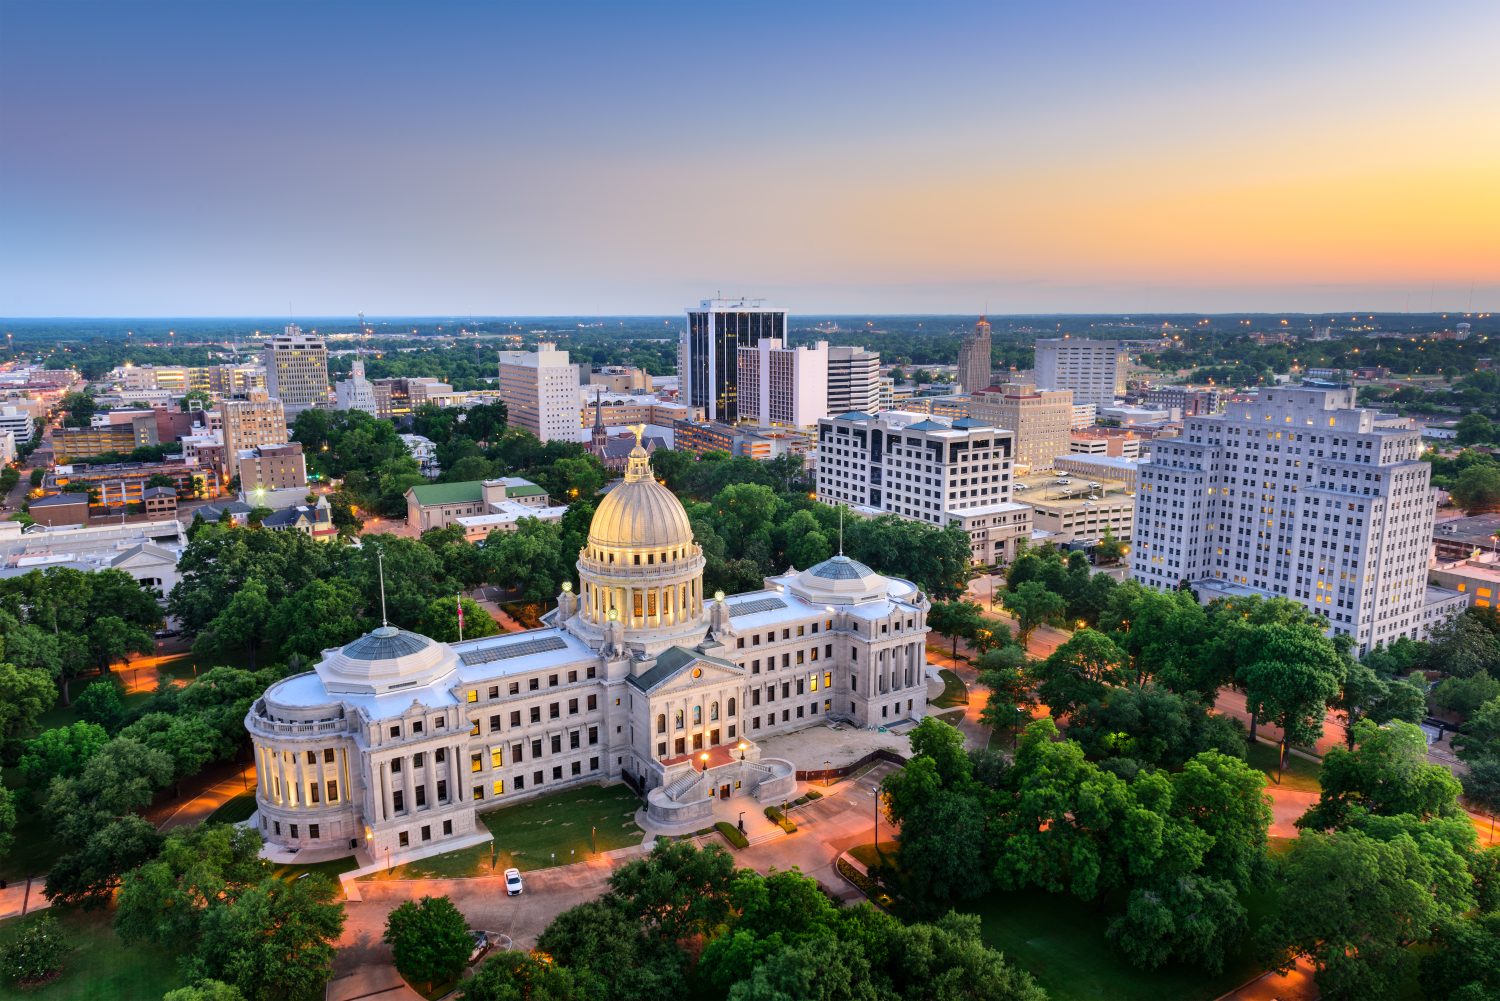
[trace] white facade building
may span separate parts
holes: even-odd
[[[15,441],[18,446],[30,441],[35,433],[35,423],[31,411],[25,408],[6,405],[0,408],[0,432],[9,432],[14,435]]]
[[[373,384],[366,378],[363,360],[357,358],[353,363],[350,378],[337,382],[334,387],[335,393],[335,410],[361,410],[373,416],[378,416],[379,410]]]
[[[755,346],[738,348],[738,395],[739,419],[763,427],[812,428],[819,419],[828,415],[828,379],[829,349],[826,341],[810,346],[786,347],[780,339],[762,338]]]
[[[435,443],[423,436],[414,434],[400,434],[399,436],[413,459],[417,462],[420,473],[430,479],[436,479],[441,473]]]
[[[570,363],[568,351],[558,351],[554,343],[539,342],[537,352],[499,351],[498,378],[499,397],[507,404],[510,424],[528,430],[543,442],[554,440],[577,441],[580,435],[579,400],[579,376],[577,367]]]
[[[1402,636],[1417,638],[1446,613],[1446,602],[1461,610],[1464,598],[1426,587],[1434,515],[1429,465],[1420,461],[1421,437],[1407,420],[1356,407],[1350,386],[1311,385],[1263,390],[1256,402],[1229,403],[1223,415],[1188,417],[1179,436],[1154,440],[1151,460],[1140,463],[1132,573],[1137,580],[1163,590],[1188,582],[1204,601],[1248,593],[1290,598],[1324,619],[1331,633],[1352,635],[1361,653]]]
[[[928,599],[910,582],[886,578],[841,555],[806,570],[766,579],[764,589],[727,598],[702,593],[703,556],[681,502],[654,479],[644,449],[636,448],[621,484],[602,498],[577,564],[581,590],[565,589],[543,628],[448,645],[386,625],[340,649],[327,650],[313,671],[279,681],[252,705],[246,719],[257,764],[257,826],[272,850],[355,850],[362,860],[394,863],[489,839],[476,812],[573,786],[624,781],[643,794],[656,825],[688,832],[703,827],[717,799],[751,796],[750,810],[782,799],[797,788],[792,762],[762,757],[757,739],[837,719],[862,728],[922,717]]]
[[[1031,508],[1012,500],[1013,433],[969,418],[950,419],[894,410],[876,415],[853,412],[819,421],[815,492],[821,502],[848,505],[857,512],[874,515],[888,513],[937,525],[960,524],[970,536],[973,561],[986,564],[1004,563],[1014,558],[1017,539],[1031,534]]]
[[[328,352],[326,343],[320,336],[305,333],[295,324],[288,324],[283,334],[267,338],[262,348],[266,390],[271,397],[280,400],[288,417],[294,417],[304,409],[327,406],[329,387],[327,362]]]
[[[862,348],[849,346],[831,346],[828,350],[828,367],[827,414],[834,415],[855,411],[874,413],[886,408],[881,402],[880,354]]]
[[[1038,387],[1050,390],[1072,390],[1075,404],[1094,404],[1100,407],[1107,406],[1124,393],[1127,362],[1126,349],[1121,342],[1065,337],[1052,339],[1039,339],[1035,346],[1035,380]]]

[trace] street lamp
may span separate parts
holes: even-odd
[[[878,786],[872,786],[871,789],[874,800],[874,840],[877,858],[879,856],[879,821],[880,791]]]
[[[830,766],[831,764],[830,760],[825,759],[824,765],[825,787],[831,786],[831,770]]]
[[[743,763],[747,746],[746,742],[740,741],[737,748],[740,753],[740,759]]]
[[[738,825],[738,829],[741,834],[744,834],[745,829],[743,819],[745,812],[744,810],[739,811]]]
[[[706,773],[706,768],[709,756],[709,754],[705,751],[700,756],[701,766],[700,773]]]

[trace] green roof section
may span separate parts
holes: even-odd
[[[542,488],[534,484],[526,483],[528,484],[512,486],[507,485],[506,490],[506,498],[535,496],[542,495],[546,492]]]
[[[482,501],[482,481],[468,481],[452,483],[416,485],[410,488],[418,503],[423,506],[435,506],[462,503],[476,503]]]

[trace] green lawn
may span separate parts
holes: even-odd
[[[205,823],[238,823],[248,819],[256,809],[256,793],[252,791],[238,795],[227,801],[216,810],[206,819]]]
[[[588,859],[592,845],[591,834],[597,830],[597,850],[601,852],[641,844],[644,834],[633,819],[642,802],[623,784],[606,787],[583,787],[485,813],[480,817],[495,837],[493,842],[397,866],[390,874],[380,873],[365,878],[449,878],[489,874],[494,851],[493,868],[497,872],[513,866],[524,871]]]
[[[112,911],[104,910],[88,912],[59,907],[53,913],[74,946],[58,979],[42,987],[23,991],[15,990],[8,981],[0,990],[6,997],[23,997],[40,1001],[159,1001],[165,992],[185,984],[177,975],[176,956],[148,945],[125,946],[115,934],[111,925]],[[0,923],[0,945],[9,944],[23,924],[39,918],[39,914]]]
[[[1289,752],[1281,784],[1283,788],[1318,793],[1321,789],[1318,778],[1319,764]],[[1278,745],[1258,741],[1248,747],[1248,763],[1262,771],[1268,776],[1268,787],[1274,787],[1277,769]]]
[[[1029,971],[1054,1001],[1205,1001],[1218,997],[1264,971],[1248,954],[1248,946],[1227,962],[1225,971],[1216,976],[1194,967],[1174,966],[1150,973],[1132,967],[1104,937],[1110,913],[1064,895],[1028,891],[992,894],[963,908],[980,915],[984,942],[1003,953],[1007,960]],[[1265,909],[1266,901],[1251,899],[1252,925]]]
[[[326,876],[337,885],[341,874],[359,867],[357,861],[352,855],[345,858],[310,864],[280,864],[273,867],[273,875],[288,881],[306,873],[319,873]]]
[[[952,670],[944,669],[939,672],[944,684],[944,691],[937,697],[931,700],[929,704],[942,708],[949,708],[966,705],[970,702],[967,686]]]

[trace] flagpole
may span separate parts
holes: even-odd
[[[463,642],[463,611],[461,603],[462,596],[460,592],[456,597],[456,605],[458,629],[458,642]]]

